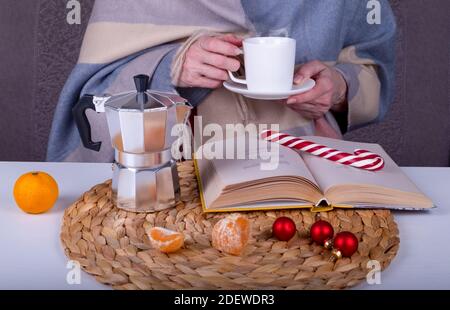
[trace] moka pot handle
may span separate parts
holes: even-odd
[[[95,96],[89,95],[84,95],[79,101],[73,108],[72,111],[75,122],[79,132],[80,137],[85,148],[98,152],[99,152],[102,142],[92,142],[91,127],[89,121],[86,115],[86,110],[91,109],[97,111],[93,101]]]

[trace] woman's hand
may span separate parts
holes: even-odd
[[[300,84],[310,77],[316,81],[316,86],[310,91],[297,95],[289,97],[287,101],[287,105],[307,118],[316,120],[324,116],[329,110],[338,111],[343,111],[347,109],[347,102],[346,98],[347,90],[347,85],[345,80],[341,74],[335,69],[326,65],[319,61],[311,61],[301,66],[294,75],[294,84]]]
[[[205,36],[201,37],[190,47],[186,53],[178,86],[183,87],[188,87],[217,88],[221,86],[223,81],[228,80],[228,74],[227,70],[234,72],[240,68],[240,63],[235,57],[241,54],[242,39],[230,34],[215,37],[209,36]]]

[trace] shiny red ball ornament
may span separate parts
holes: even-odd
[[[313,241],[318,244],[324,246],[325,242],[332,239],[334,234],[334,230],[331,224],[326,221],[322,220],[319,220],[311,226],[310,232],[310,236]]]
[[[295,234],[297,229],[295,224],[293,220],[288,217],[281,217],[277,219],[276,219],[272,227],[272,232],[274,237],[281,241],[287,241],[291,239]]]
[[[337,234],[334,240],[333,244],[334,250],[339,251],[341,256],[346,257],[350,257],[357,251],[359,242],[357,238],[353,233],[346,231]]]

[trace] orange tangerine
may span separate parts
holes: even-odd
[[[44,172],[30,172],[19,177],[15,183],[13,193],[17,205],[25,212],[32,214],[36,214],[43,213],[51,209],[54,205],[58,198],[59,192],[57,183],[52,176]]]
[[[181,233],[164,228],[160,227],[154,227],[150,229],[148,235],[150,240],[153,247],[160,250],[162,252],[167,253],[171,253],[179,250],[184,244],[184,235]]]
[[[212,235],[212,243],[215,248],[226,253],[234,255],[240,255],[248,242],[250,235],[250,225],[249,221],[245,216],[238,214],[233,214],[217,222],[213,228]]]

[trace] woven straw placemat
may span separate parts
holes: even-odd
[[[242,255],[238,257],[224,254],[210,246],[211,232],[213,225],[227,214],[202,214],[192,162],[184,162],[178,166],[182,191],[182,201],[174,208],[150,214],[138,214],[121,210],[115,207],[110,199],[111,194],[110,181],[95,186],[65,211],[62,227],[61,238],[65,253],[71,260],[77,260],[86,272],[95,276],[99,282],[111,285],[116,289],[340,289],[353,286],[365,279],[369,271],[367,264],[369,260],[377,260],[383,269],[387,267],[396,254],[399,247],[398,229],[391,213],[386,210],[336,210],[324,213],[313,213],[308,210],[297,210],[246,213],[252,224],[252,239]],[[319,218],[329,221],[337,232],[347,230],[356,234],[360,241],[358,251],[350,258],[343,258],[333,263],[329,261],[330,252],[310,242],[308,235],[309,228]],[[146,233],[152,226],[161,226],[182,232],[185,236],[185,247],[176,253],[166,255],[152,248]],[[298,235],[288,242],[281,242],[271,237],[271,225],[278,216],[289,216],[297,223]]]

